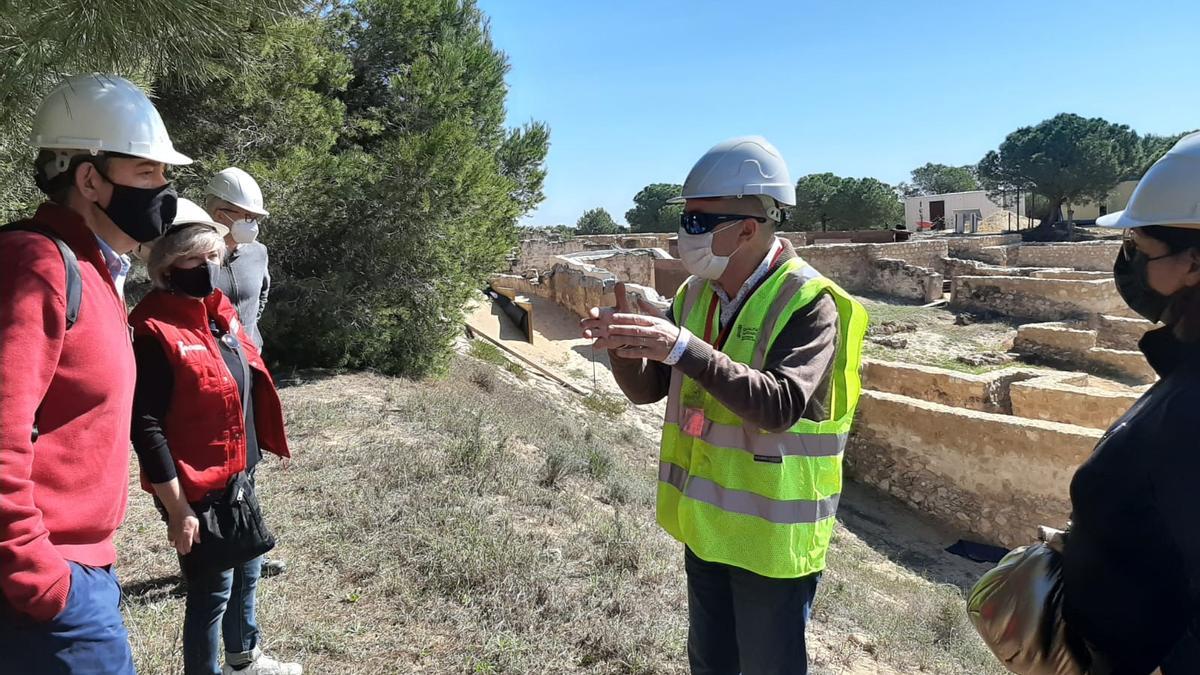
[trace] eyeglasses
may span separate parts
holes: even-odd
[[[215,211],[220,214],[223,214],[232,221],[243,220],[253,221],[257,222],[259,219],[252,215],[245,212],[223,207],[219,207]]]
[[[741,220],[750,219],[765,223],[767,219],[763,217],[733,214],[720,214],[685,212],[680,215],[680,227],[687,233],[693,235],[700,235],[709,233],[722,224]]]
[[[1178,252],[1170,252],[1157,256],[1150,256],[1137,248],[1135,241],[1130,235],[1127,235],[1122,242],[1121,253],[1127,261],[1132,261],[1135,256],[1142,256],[1147,262],[1151,262],[1162,259],[1174,256]]]

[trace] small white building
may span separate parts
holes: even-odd
[[[986,190],[971,191],[933,195],[922,195],[905,198],[905,226],[910,230],[930,229],[934,224],[944,223],[946,230],[962,233],[974,233],[979,223],[998,211],[1005,210],[1020,214],[1025,212],[1026,198],[1024,194],[1020,195],[1014,194],[998,203],[989,199]]]
[[[988,198],[986,190],[918,196],[905,198],[905,227],[910,230],[929,229],[932,223],[944,222],[946,230],[962,233],[975,233],[975,226],[996,212],[1006,210],[1015,214],[1027,214],[1026,205],[1030,192],[1010,193],[998,197],[998,203]],[[1062,206],[1062,218],[1067,218],[1069,213],[1073,215],[1075,221],[1088,223],[1103,215],[1125,208],[1138,181],[1124,181],[1117,185],[1102,202]],[[1044,208],[1045,197],[1036,201],[1038,207]]]

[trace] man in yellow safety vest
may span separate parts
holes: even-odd
[[[640,313],[631,312],[621,283],[616,287],[616,308],[593,308],[582,324],[584,335],[609,350],[614,376],[629,400],[639,405],[667,398],[658,473],[657,520],[666,531],[685,545],[690,621],[688,650],[692,673],[707,675],[807,673],[805,628],[830,541],[842,483],[841,458],[860,392],[859,370],[867,317],[862,305],[799,258],[790,243],[774,235],[784,217],[783,207],[795,205],[795,189],[779,151],[761,136],[728,139],[709,150],[689,173],[680,200],[685,203],[679,234],[679,254],[690,276],[665,314],[639,302]]]

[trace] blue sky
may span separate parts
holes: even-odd
[[[494,42],[510,56],[508,120],[513,126],[536,118],[552,127],[545,203],[522,222],[533,225],[573,224],[585,209],[602,205],[621,223],[636,191],[651,182],[682,182],[694,161],[711,145],[732,135],[763,134],[781,149],[794,177],[827,170],[845,176],[872,176],[891,183],[907,180],[909,170],[926,162],[973,164],[1012,130],[1063,112],[1103,117],[1143,132],[1174,133],[1200,127],[1200,50],[1196,40],[1200,3],[1041,0],[1037,2],[853,2],[669,0],[479,0],[491,20]]]

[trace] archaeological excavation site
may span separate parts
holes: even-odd
[[[1117,292],[1110,272],[1121,241],[1108,239],[1059,243],[1023,243],[1020,234],[916,234],[892,231],[783,233],[804,260],[862,300],[871,316],[863,370],[864,391],[845,461],[847,478],[895,498],[921,516],[966,539],[1010,548],[1032,541],[1037,525],[1064,526],[1069,516],[1068,484],[1101,435],[1156,378],[1136,346],[1140,336],[1154,325],[1131,314]],[[544,235],[526,240],[511,254],[508,273],[496,275],[468,319],[470,332],[501,347],[532,370],[573,390],[624,401],[607,368],[606,354],[595,353],[579,333],[577,322],[593,306],[612,306],[614,283],[624,281],[632,295],[659,304],[672,297],[686,276],[670,235],[622,235],[555,238]],[[661,416],[661,404],[644,412]]]

